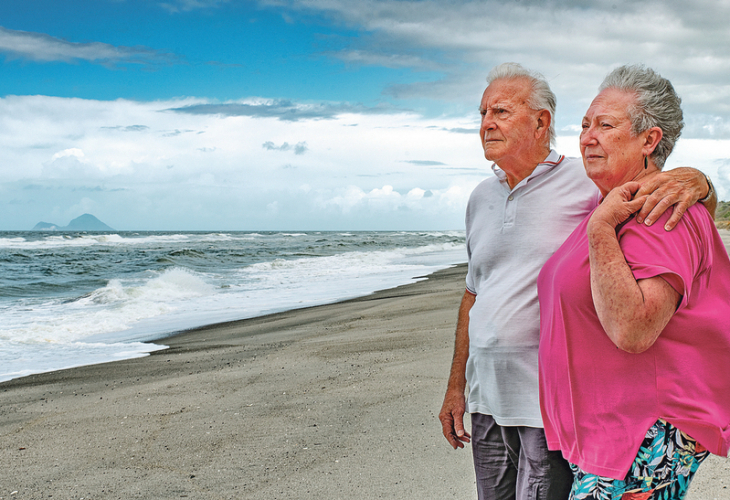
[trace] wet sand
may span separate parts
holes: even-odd
[[[146,357],[31,376],[0,384],[0,499],[73,498],[211,498],[262,499],[417,498],[428,499],[469,498],[475,496],[470,450],[453,451],[440,434],[438,416],[450,363],[457,309],[464,287],[464,265],[433,274],[428,280],[349,301],[189,331],[162,341],[171,348]]]

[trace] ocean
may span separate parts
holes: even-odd
[[[58,232],[0,232],[0,381],[53,370],[143,356],[165,347],[164,338],[175,332],[209,324],[264,315],[297,308],[330,303],[417,281],[426,274],[466,261],[464,231],[420,232],[116,232],[112,233]]]

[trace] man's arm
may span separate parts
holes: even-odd
[[[455,346],[451,370],[443,405],[439,415],[444,436],[454,449],[463,448],[465,443],[470,442],[471,435],[464,430],[463,417],[466,410],[466,401],[465,396],[466,378],[465,374],[469,351],[469,336],[468,332],[469,322],[469,313],[476,300],[476,296],[465,290],[460,306],[455,337]]]
[[[682,167],[660,173],[641,184],[641,189],[636,193],[635,199],[648,194],[645,204],[637,214],[637,222],[651,225],[668,209],[673,208],[673,213],[664,227],[668,231],[674,228],[688,208],[699,201],[703,204],[714,218],[717,202],[716,194],[709,181],[708,177],[698,170],[690,167]]]

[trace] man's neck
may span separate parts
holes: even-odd
[[[532,174],[536,167],[547,158],[551,151],[549,147],[541,148],[528,156],[523,158],[511,158],[497,162],[498,167],[506,174],[506,179],[510,188],[513,189],[523,180]]]

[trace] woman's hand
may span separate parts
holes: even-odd
[[[633,198],[636,193],[641,187],[638,182],[629,182],[621,186],[617,187],[610,191],[599,206],[592,215],[589,224],[600,223],[608,224],[614,229],[628,219],[631,215],[635,213],[643,206],[647,196],[643,195],[635,199]]]

